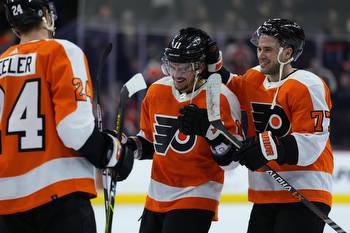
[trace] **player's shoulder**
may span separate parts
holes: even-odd
[[[243,74],[237,75],[239,74],[231,74],[230,78],[228,82],[229,83],[242,82],[240,81],[247,82],[257,82],[257,81],[265,79],[265,75],[261,72],[261,68],[259,64],[258,66],[257,66],[247,69],[245,73]]]
[[[171,88],[173,81],[172,83],[172,79],[170,76],[166,76],[154,82],[148,86],[146,94],[146,98],[148,99],[159,96],[160,94],[158,93],[163,93],[164,89],[165,86],[165,88],[169,87]]]
[[[293,80],[297,81],[307,87],[318,86],[323,86],[324,84],[321,78],[319,77],[315,74],[309,71],[300,69],[301,70],[296,70],[292,75],[291,73],[289,80]]]
[[[0,59],[4,57],[6,57],[16,52],[13,51],[17,50],[18,45],[13,45],[11,46],[4,51],[0,54]]]
[[[171,87],[173,86],[173,81],[171,76],[166,76],[154,82],[149,86],[148,91],[148,92],[152,92],[156,91],[162,87],[166,86]]]
[[[254,78],[258,76],[265,77],[265,75],[261,70],[260,64],[256,66],[251,68],[249,68],[243,76],[246,78]]]
[[[38,50],[40,51],[41,49],[43,52],[46,51],[49,53],[56,55],[62,54],[62,53],[69,57],[74,57],[83,55],[83,51],[75,44],[74,43],[67,40],[59,39],[49,39],[44,41],[43,42],[43,46],[39,46],[42,48]]]

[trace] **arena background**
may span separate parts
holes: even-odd
[[[67,39],[78,44],[87,55],[93,80],[95,80],[99,56],[107,43],[113,43],[113,49],[104,68],[102,79],[102,99],[104,126],[111,128],[115,125],[115,118],[120,86],[136,73],[141,72],[149,84],[162,77],[160,62],[164,48],[167,44],[169,37],[175,34],[181,27],[194,26],[204,29],[215,39],[223,52],[225,66],[233,73],[241,74],[248,68],[257,64],[255,49],[249,42],[250,35],[265,19],[273,17],[284,17],[293,19],[304,27],[307,39],[304,51],[295,66],[304,69],[308,69],[322,77],[329,85],[332,95],[333,107],[331,121],[331,142],[335,151],[334,194],[335,205],[331,213],[335,215],[334,220],[350,232],[350,224],[347,220],[350,216],[350,72],[350,0],[321,0],[317,1],[289,0],[274,1],[270,0],[147,0],[55,0],[58,16],[56,38]],[[118,184],[117,191],[116,217],[117,225],[115,231],[126,233],[136,231],[138,225],[137,218],[141,215],[142,207],[149,180],[151,166],[149,162],[136,161],[131,177],[125,182]],[[226,174],[225,187],[222,197],[223,221],[219,221],[212,232],[225,232],[220,224],[235,222],[242,227],[236,232],[244,232],[249,215],[250,206],[247,201],[247,173],[243,167]],[[128,134],[135,134],[138,130],[139,106],[144,94],[142,93],[128,102],[125,128]],[[12,34],[6,22],[2,6],[0,8],[0,53],[18,41]],[[102,194],[94,201],[99,228],[102,233],[104,221],[102,207]],[[243,211],[241,216],[237,211]],[[326,228],[326,232],[333,232]]]

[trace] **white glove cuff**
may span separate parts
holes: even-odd
[[[107,153],[107,157],[111,158],[110,159],[107,165],[107,167],[115,167],[117,164],[120,158],[121,154],[122,147],[121,144],[118,139],[113,136],[109,134],[108,133],[109,138],[110,136],[113,142],[113,150],[109,150]]]
[[[259,134],[259,139],[261,150],[263,155],[268,161],[272,160],[276,160],[278,156],[277,148],[275,142],[272,137],[272,135],[270,131],[266,131],[264,132]]]
[[[139,159],[137,160],[141,159],[143,151],[142,150],[142,144],[140,140],[139,140],[137,136],[130,136],[129,138],[135,142],[136,146],[136,150],[134,150],[133,155],[134,155],[134,159]]]
[[[219,59],[216,63],[212,64],[208,64],[207,67],[209,72],[211,73],[219,71],[222,68],[223,64],[222,53],[223,52],[219,51]]]

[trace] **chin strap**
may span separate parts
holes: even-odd
[[[191,94],[190,98],[190,102],[189,104],[193,103],[192,102],[194,92],[196,88],[197,83],[199,78],[200,71],[198,70],[194,71],[196,72],[195,74],[195,78]]]
[[[44,17],[42,17],[43,25],[43,27],[52,33],[52,36],[56,35],[55,34],[55,15],[53,13],[49,13],[49,15],[51,19],[51,25],[49,25],[47,19]]]
[[[284,48],[280,46],[279,51],[277,56],[277,60],[280,65],[279,70],[279,77],[278,84],[279,84],[275,93],[271,106],[271,110],[274,109],[275,105],[276,105],[276,101],[280,86],[280,83],[282,79],[283,69],[286,64],[288,64],[294,60],[294,58],[292,57],[288,60],[286,62],[282,62],[280,59],[280,55],[282,54]]]

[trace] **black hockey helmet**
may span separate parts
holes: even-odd
[[[256,46],[258,45],[258,41],[259,37],[263,34],[267,35],[272,36],[278,39],[282,47],[286,48],[291,47],[293,51],[292,57],[295,62],[301,54],[303,50],[305,43],[305,36],[304,31],[300,25],[293,21],[287,19],[275,18],[273,19],[269,19],[262,24],[253,34],[250,41]]]
[[[178,34],[173,38],[165,49],[163,58],[171,62],[182,63],[189,63],[201,61],[205,61],[207,46],[210,40],[209,36],[203,31],[199,29],[193,28],[185,28],[180,30],[179,34]]]
[[[26,30],[39,24],[40,24],[45,13],[46,8],[52,15],[54,21],[56,18],[56,12],[53,4],[47,0],[5,0],[5,5],[4,3],[6,17],[12,28],[15,28],[21,30]]]

